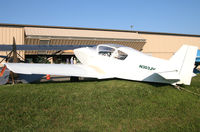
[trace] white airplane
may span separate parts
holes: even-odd
[[[111,44],[101,44],[94,47],[86,47],[75,49],[74,52],[75,55],[82,64],[36,64],[14,63],[5,63],[4,65],[11,71],[15,73],[24,74],[42,74],[57,75],[77,77],[82,77],[103,79],[112,78],[117,78],[130,80],[161,83],[173,84],[171,85],[181,84],[190,85],[191,79],[194,75],[193,71],[194,67],[195,60],[198,48],[194,46],[183,45],[172,57],[168,60],[161,59],[150,56],[131,48],[119,45]]]

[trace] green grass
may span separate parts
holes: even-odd
[[[131,131],[129,132],[138,131],[176,131],[200,131],[200,97],[191,94],[184,91],[180,91],[168,85],[160,85],[121,80],[106,80],[102,81],[82,82],[72,83],[68,82],[54,83],[26,84],[8,85],[0,86],[0,131],[78,131],[76,132],[85,131]],[[195,92],[200,93],[200,76],[193,78],[192,86],[184,86],[185,88]]]

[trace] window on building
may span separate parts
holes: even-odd
[[[40,40],[40,43],[38,44],[43,45],[49,45],[49,40]]]
[[[39,46],[40,45],[49,45],[49,41],[51,40],[40,40]],[[47,54],[47,51],[41,51],[43,50],[40,51],[39,49],[38,54],[43,54],[41,55]]]

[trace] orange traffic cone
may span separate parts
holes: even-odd
[[[5,65],[2,69],[1,74],[0,72],[0,77],[2,77],[6,69],[6,67]]]
[[[50,80],[50,75],[48,73],[46,76],[47,81],[48,80]]]

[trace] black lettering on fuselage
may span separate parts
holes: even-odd
[[[139,65],[139,68],[149,70],[155,70],[156,68],[144,65]]]

